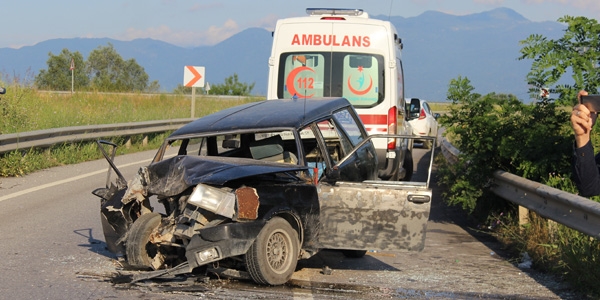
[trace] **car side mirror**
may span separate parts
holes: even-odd
[[[334,183],[340,180],[341,178],[339,167],[335,166],[334,167],[330,169],[328,167],[325,171],[325,176],[326,174],[325,181],[330,183]]]
[[[420,113],[421,107],[420,100],[417,98],[412,98],[410,103],[409,114],[409,118],[410,120],[418,118]]]
[[[440,114],[438,113],[434,113],[434,115],[433,115],[436,120],[440,117]]]

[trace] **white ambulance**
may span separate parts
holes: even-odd
[[[403,71],[401,56],[402,43],[393,25],[389,22],[369,18],[367,13],[360,9],[330,9],[310,8],[305,11],[310,16],[284,19],[279,20],[276,25],[271,55],[269,59],[269,74],[267,99],[326,97],[344,97],[352,103],[370,134],[388,134],[411,135],[412,131],[408,122],[409,115],[405,104]],[[413,172],[412,147],[412,139],[395,139],[374,139],[380,165],[379,178],[386,180],[410,180]]]

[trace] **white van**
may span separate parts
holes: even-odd
[[[408,122],[409,117],[404,95],[404,80],[401,56],[402,43],[395,28],[390,22],[372,19],[361,9],[328,9],[310,8],[305,11],[310,16],[284,19],[278,21],[275,28],[271,55],[269,59],[269,74],[267,99],[326,97],[344,97],[352,103],[370,134],[388,134],[411,135],[412,131]],[[379,162],[379,178],[386,180],[410,180],[413,172],[412,147],[412,139],[397,139],[390,139],[375,139]]]

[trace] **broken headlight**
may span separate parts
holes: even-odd
[[[235,210],[235,203],[236,199],[235,194],[230,191],[226,191],[222,189],[203,184],[198,184],[188,199],[187,202],[222,216],[229,218],[233,217]]]

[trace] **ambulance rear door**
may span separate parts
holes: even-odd
[[[270,69],[268,93],[268,99],[289,99],[293,97],[303,98],[324,97],[331,96],[330,90],[331,74],[330,67],[327,63],[331,61],[331,52],[333,40],[331,21],[322,21],[317,17],[305,17],[280,20],[275,30],[273,50],[270,60]]]

